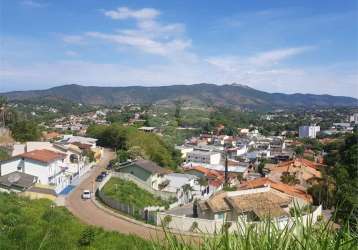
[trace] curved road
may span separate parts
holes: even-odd
[[[115,156],[114,152],[105,148],[103,156],[97,167],[91,170],[90,175],[79,184],[69,195],[66,199],[66,207],[77,217],[82,221],[89,224],[101,227],[107,230],[116,231],[125,234],[133,234],[146,239],[155,239],[162,238],[164,235],[162,231],[142,226],[120,218],[113,215],[99,208],[90,200],[81,200],[81,194],[84,189],[93,190],[96,184],[95,181],[96,176],[106,167],[111,159]]]

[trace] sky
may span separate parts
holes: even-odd
[[[227,84],[237,83],[268,92],[327,94],[358,97],[358,1],[304,0],[289,1],[283,0],[236,0],[229,1],[179,0],[163,1],[75,0],[0,0],[0,92],[16,90],[42,89],[65,84],[74,84],[104,86],[129,86],[134,85],[151,86],[204,83]]]

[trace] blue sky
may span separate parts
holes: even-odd
[[[76,84],[107,86],[192,84],[204,82],[220,84],[238,83],[269,92],[330,94],[358,97],[358,10],[357,1],[319,1],[282,1],[278,0],[266,1],[143,1],[63,0],[59,1],[41,0],[0,0],[0,91],[31,89],[41,89],[63,84]]]

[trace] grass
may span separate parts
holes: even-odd
[[[50,200],[31,200],[7,194],[0,193],[0,249],[29,249],[57,249],[61,250],[82,249],[119,249],[162,250],[166,249],[177,250],[256,250],[262,249],[283,250],[297,250],[301,249],[314,250],[324,250],[328,249],[343,250],[358,249],[357,234],[351,231],[348,226],[336,231],[330,228],[330,223],[321,222],[305,227],[298,221],[295,228],[285,228],[279,231],[272,223],[268,222],[259,227],[250,227],[240,228],[244,233],[229,234],[227,230],[219,231],[211,236],[207,236],[192,243],[180,235],[175,235],[166,229],[164,239],[159,242],[154,240],[146,241],[138,237],[123,235],[116,232],[107,232],[99,228],[85,225],[74,217],[64,207],[54,207]]]
[[[0,193],[0,249],[9,250],[56,249],[61,250],[84,249],[101,249],[105,250],[116,249],[153,249],[153,242],[146,241],[138,237],[125,235],[114,232],[108,232],[96,227],[88,226],[82,223],[63,207],[55,207],[50,200],[43,199],[37,200],[30,200],[26,198],[17,197],[17,195]]]
[[[259,226],[247,225],[237,229],[242,233],[230,233],[225,229],[217,232],[213,235],[204,237],[199,243],[196,241],[189,242],[182,236],[177,236],[166,230],[166,239],[152,248],[158,250],[170,249],[175,250],[258,250],[262,249],[283,250],[299,250],[303,249],[312,250],[325,250],[329,249],[342,250],[353,250],[358,249],[358,235],[350,230],[348,226],[338,230],[334,230],[331,226],[331,222],[319,222],[315,224],[310,224],[304,228],[302,222],[298,221],[295,227],[287,227],[282,230],[278,230],[272,222],[267,221]]]
[[[118,201],[122,203],[128,204],[140,209],[150,206],[164,206],[164,207],[169,205],[167,201],[165,201],[160,198],[155,196],[147,191],[140,188],[134,183],[130,181],[123,180],[119,178],[111,178],[105,185],[102,190],[105,195]]]

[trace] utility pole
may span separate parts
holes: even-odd
[[[225,186],[229,185],[228,184],[228,161],[227,150],[225,147],[225,169],[224,174],[225,182]]]

